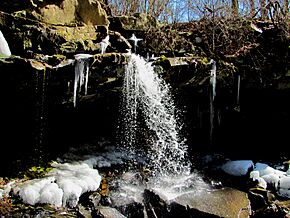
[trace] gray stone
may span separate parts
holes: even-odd
[[[250,202],[246,193],[235,189],[229,188],[222,189],[218,189],[203,193],[197,195],[193,193],[184,194],[174,199],[174,202],[184,206],[188,206],[189,210],[196,209],[203,212],[210,214],[216,215],[222,217],[249,217],[251,209]]]
[[[180,195],[174,199],[169,201],[165,199],[161,199],[164,197],[153,191],[146,190],[145,193],[147,205],[150,205],[150,210],[155,213],[164,216],[166,213],[166,217],[175,217],[178,215],[185,217],[249,217],[251,213],[251,209],[250,202],[246,193],[232,188],[225,188],[221,189],[216,189],[208,191],[204,190],[199,192],[194,191],[190,191]]]
[[[126,217],[117,210],[117,209],[105,206],[99,206],[95,208],[98,210],[99,215],[100,215],[105,218],[124,218]]]

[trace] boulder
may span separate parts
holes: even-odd
[[[226,187],[226,188],[210,190],[208,191],[204,190],[199,192],[193,191],[189,191],[185,193],[180,195],[174,199],[169,201],[165,199],[163,199],[162,194],[159,194],[155,191],[149,190],[145,190],[144,194],[145,196],[147,209],[149,205],[150,211],[155,214],[164,216],[165,213],[167,217],[175,217],[179,216],[186,217],[249,217],[251,212],[250,202],[246,193],[235,189]],[[146,212],[149,214],[151,212]]]
[[[124,218],[126,217],[117,210],[117,209],[105,206],[97,206],[96,209],[98,212],[97,211],[98,217],[111,218]]]

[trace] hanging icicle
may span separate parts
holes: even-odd
[[[137,47],[137,43],[142,40],[141,38],[137,38],[134,33],[133,33],[131,37],[128,39],[134,42],[134,53],[136,53]]]
[[[216,63],[212,58],[210,62],[210,63],[212,66],[210,73],[210,84],[211,88],[210,99],[210,142],[212,143],[213,138],[214,120],[214,101],[216,94]]]
[[[240,103],[240,74],[238,75],[237,86],[237,105],[241,104]]]
[[[75,70],[74,89],[74,98],[73,103],[74,101],[74,107],[76,107],[76,102],[77,92],[80,92],[83,85],[85,84],[85,95],[87,95],[88,78],[89,74],[89,58],[93,56],[89,54],[78,54],[74,56],[76,60],[75,65]]]
[[[101,41],[100,46],[101,44],[101,54],[104,54],[105,53],[107,48],[109,44],[109,35],[108,35]]]

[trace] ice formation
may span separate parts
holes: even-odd
[[[254,164],[252,160],[236,160],[234,161],[229,161],[222,165],[221,168],[224,172],[230,175],[237,176],[246,176],[249,172],[249,178],[253,180],[258,182],[258,185],[262,188],[267,189],[271,188],[276,191],[277,195],[282,196],[280,197],[290,198],[290,176],[286,170],[286,172],[272,167],[265,163],[258,162]]]
[[[108,35],[101,41],[100,45],[101,43],[101,54],[104,54],[109,44],[109,35]]]
[[[252,160],[236,160],[232,161],[228,161],[224,164],[221,167],[222,170],[227,173],[234,176],[243,176],[247,174],[250,169],[250,168],[254,166],[254,164]]]
[[[83,85],[85,84],[85,95],[87,95],[88,78],[89,72],[89,58],[93,56],[94,55],[86,54],[79,54],[75,55],[76,62],[75,63],[75,71],[74,90],[74,106],[76,106],[76,100],[78,90],[80,92]]]
[[[55,168],[47,174],[44,178],[29,180],[20,185],[19,185],[13,189],[18,193],[24,203],[34,205],[38,203],[46,203],[51,204],[57,206],[71,207],[72,208],[76,206],[79,200],[79,198],[83,193],[91,191],[95,191],[99,188],[101,180],[101,176],[99,175],[98,170],[94,169],[90,166],[84,162],[76,163],[66,163],[62,164],[56,162],[51,165]]]

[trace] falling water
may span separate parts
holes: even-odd
[[[136,147],[136,134],[139,127],[137,121],[139,111],[144,118],[144,121],[150,135],[148,140],[149,146],[147,156],[150,160],[150,166],[153,170],[155,174],[163,176],[168,175],[177,175],[186,173],[188,174],[190,170],[190,165],[186,159],[187,151],[187,147],[184,142],[180,137],[179,133],[180,127],[177,122],[177,114],[178,112],[174,105],[170,92],[170,88],[154,71],[152,65],[139,56],[134,54],[132,54],[126,69],[123,88],[123,100],[122,104],[123,112],[123,122],[125,123],[123,144],[127,144],[130,149]]]
[[[11,56],[11,52],[8,44],[2,32],[1,31],[0,29],[0,55],[9,56]]]
[[[87,95],[88,78],[89,74],[89,58],[93,56],[89,54],[78,54],[74,56],[76,60],[75,65],[75,71],[74,90],[74,107],[76,106],[76,102],[77,92],[78,90],[80,92],[83,85],[85,85],[85,95]]]
[[[216,94],[216,63],[213,59],[209,62],[213,65],[212,66],[210,73],[210,83],[211,87],[210,100],[210,142],[212,143],[213,136],[214,122],[214,101]]]

